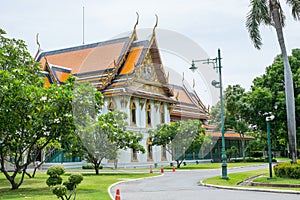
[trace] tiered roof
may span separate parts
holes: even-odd
[[[89,81],[106,96],[118,96],[116,95],[131,96],[162,101],[171,103],[171,118],[194,119],[206,120],[208,116],[207,110],[196,93],[190,92],[183,86],[170,85],[163,66],[157,44],[155,32],[156,25],[155,25],[151,39],[139,41],[136,32],[136,24],[134,30],[130,36],[110,40],[101,42],[39,53],[35,59],[41,63],[46,78],[45,87],[53,83],[64,83],[70,74],[75,75],[78,81]]]
[[[208,112],[207,110],[196,93],[188,90],[184,84],[182,86],[176,85],[172,85],[174,89],[175,98],[178,102],[177,104],[173,106],[173,111],[172,109],[171,117],[174,121],[177,120],[194,119],[203,120],[207,120],[208,118]]]

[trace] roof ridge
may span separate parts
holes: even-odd
[[[38,62],[43,56],[47,56],[57,54],[62,53],[79,50],[91,48],[98,46],[102,46],[117,43],[122,41],[126,41],[131,39],[130,37],[126,36],[127,37],[118,38],[104,41],[87,44],[77,45],[79,46],[68,47],[60,49],[52,50],[48,51],[44,51],[40,53],[37,57],[36,61]]]

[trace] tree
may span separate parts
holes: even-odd
[[[272,142],[274,146],[277,150],[284,150],[288,143],[286,107],[284,87],[284,62],[282,56],[276,56],[272,64],[266,68],[265,73],[261,76],[254,79],[252,87],[252,90],[256,90],[256,88],[268,88],[272,95],[269,105],[268,112],[272,111],[276,118],[273,121],[273,126],[270,127],[274,129],[272,132],[276,134],[271,134],[271,137],[273,137]],[[300,104],[299,99],[300,89],[298,85],[300,85],[300,49],[292,49],[292,55],[288,57],[293,75],[294,86],[294,91],[296,110],[296,115],[297,135],[299,138],[299,126],[300,122],[299,113],[300,109],[299,104]],[[298,143],[299,146],[299,140]]]
[[[225,120],[226,127],[232,129],[240,135],[240,140],[242,144],[243,161],[244,160],[245,162],[245,155],[246,151],[245,142],[245,134],[248,130],[249,125],[242,116],[242,112],[241,114],[242,109],[240,109],[243,105],[241,100],[242,98],[245,94],[245,89],[243,88],[239,85],[230,85],[226,88],[225,95],[226,116],[226,122]]]
[[[185,158],[185,152],[196,148],[201,146],[205,137],[204,132],[201,121],[195,120],[189,120],[187,121],[178,121],[172,124],[159,124],[155,130],[150,130],[149,133],[152,140],[152,145],[162,146],[166,146],[166,151],[170,153],[172,157],[177,163],[177,168],[179,168]]]
[[[71,93],[73,80],[72,76],[65,84],[60,86],[55,84],[48,88],[43,87],[44,81],[37,64],[27,51],[24,41],[4,37],[5,32],[0,30],[0,112],[0,168],[6,178],[10,183],[13,189],[17,189],[22,185],[28,166],[34,162],[43,149],[50,143],[61,138],[64,135],[71,133],[73,129],[71,110],[71,102],[72,98]],[[14,168],[12,173],[8,173],[7,162],[11,162]],[[21,178],[16,178],[18,173],[21,173]]]
[[[73,109],[74,118],[76,129],[76,133],[79,138],[81,148],[86,155],[88,162],[93,164],[96,174],[99,174],[99,167],[104,158],[111,159],[116,159],[118,151],[121,149],[131,148],[144,153],[145,149],[139,143],[142,139],[142,134],[127,130],[128,124],[126,120],[127,116],[125,112],[117,111],[109,112],[105,114],[100,114],[102,103],[102,94],[94,88],[93,88],[91,84],[87,82],[79,82],[81,83],[76,83],[74,88]]]
[[[287,123],[289,143],[290,150],[293,164],[297,162],[296,128],[295,113],[294,88],[291,69],[287,54],[286,48],[284,40],[283,31],[284,23],[285,19],[279,0],[251,0],[250,3],[251,9],[247,16],[246,26],[250,35],[252,41],[257,49],[260,49],[262,45],[262,41],[259,30],[259,26],[262,24],[273,26],[276,28],[277,37],[281,50],[282,57],[284,61],[284,75],[285,93],[286,101]],[[300,20],[300,5],[299,0],[286,0],[286,2],[292,9],[292,14],[295,20]]]
[[[88,152],[88,161],[93,163],[96,173],[99,174],[99,167],[103,158],[112,159],[117,160],[117,153],[120,148],[124,150],[128,148],[145,153],[144,147],[139,143],[143,138],[142,134],[140,133],[127,130],[128,124],[126,120],[127,116],[125,112],[117,111],[110,112],[103,114],[98,117],[98,122],[95,127],[95,131],[93,132],[94,138],[99,138],[95,142],[93,148],[95,153]],[[84,137],[88,136],[91,132],[83,136]],[[91,147],[87,148],[90,149]]]

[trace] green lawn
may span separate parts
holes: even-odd
[[[103,173],[99,175],[96,175],[92,173],[83,173],[84,178],[82,182],[77,189],[77,199],[84,200],[97,199],[106,200],[110,200],[107,190],[110,185],[116,182],[126,179],[134,179],[144,177],[148,177],[158,175],[147,173],[148,174],[140,173]],[[45,173],[38,173],[35,178],[32,179],[26,178],[23,184],[18,190],[10,190],[10,183],[7,181],[2,173],[0,173],[0,199],[11,200],[27,199],[36,200],[57,200],[57,197],[52,193],[48,187],[45,182],[48,177]],[[66,173],[66,174],[62,176],[65,182],[70,174]]]
[[[202,163],[200,164],[189,164],[185,166],[183,164],[179,169],[185,170],[183,169],[217,169],[221,167],[221,163]],[[227,163],[229,169],[230,168],[236,167],[249,166],[258,165],[262,164],[266,164],[268,163],[258,162],[247,162],[245,163],[239,162],[235,163]],[[172,169],[172,167],[168,166],[169,167],[165,167],[165,169]]]
[[[255,176],[259,174],[263,174],[268,173],[268,170],[266,169],[262,169],[264,170],[247,171],[249,172],[238,173],[230,174],[228,175],[229,179],[227,180],[223,179],[219,176],[210,178],[204,180],[203,183],[208,184],[219,185],[226,186],[230,186],[237,187],[237,183],[239,183],[239,182],[249,178]]]
[[[296,184],[300,184],[300,180],[294,179],[290,179],[274,177],[272,179],[268,179],[268,169],[264,169],[262,170],[258,170],[245,172],[239,173],[229,174],[229,179],[227,180],[222,179],[220,176],[209,178],[204,180],[203,183],[205,184],[209,184],[221,186],[240,187],[249,187],[253,188],[254,186],[236,186],[238,185],[236,184],[246,179],[257,175],[264,174],[264,177],[260,177],[254,180],[254,181],[258,182],[271,183]],[[285,190],[293,190],[300,191],[300,188],[287,188],[285,187],[283,188],[259,186],[255,186],[255,187],[255,188],[259,188]]]
[[[300,184],[300,180],[298,179],[294,179],[286,178],[274,177],[274,175],[272,179],[269,179],[269,176],[262,176],[264,177],[260,177],[254,180],[253,182],[265,183],[282,184]]]

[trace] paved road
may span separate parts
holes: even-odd
[[[214,200],[218,199],[227,200],[293,200],[300,199],[300,195],[294,194],[284,194],[264,192],[243,191],[219,189],[201,186],[198,185],[199,181],[209,177],[216,176],[221,174],[220,170],[205,170],[179,171],[173,172],[166,172],[164,176],[156,177],[134,181],[124,182],[116,185],[111,188],[110,192],[114,195],[117,188],[119,188],[121,192],[121,200],[199,200],[197,199]],[[254,167],[250,167],[229,169],[228,173],[240,172],[258,169],[268,167],[266,166],[258,166]]]

